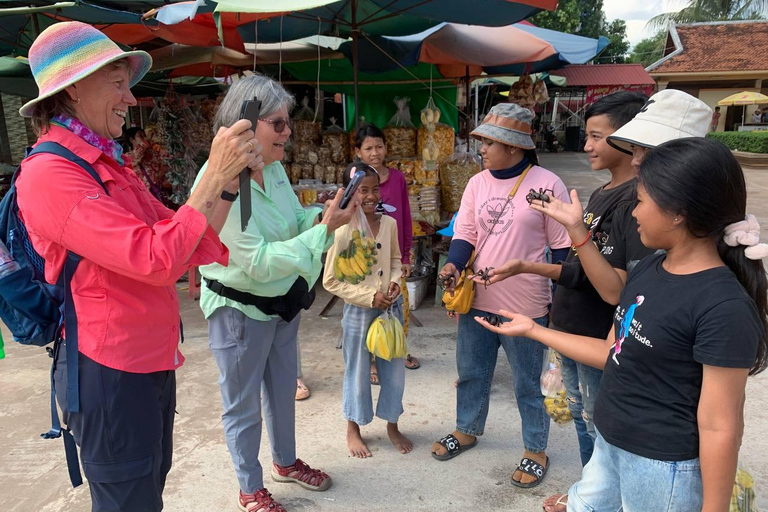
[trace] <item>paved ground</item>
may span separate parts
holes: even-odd
[[[395,510],[424,511],[538,511],[543,497],[566,489],[579,476],[580,468],[574,428],[552,425],[548,452],[553,464],[542,486],[525,492],[512,487],[507,480],[522,451],[519,416],[512,396],[510,368],[504,359],[500,358],[493,386],[487,429],[477,448],[450,462],[436,462],[429,456],[430,443],[454,429],[455,324],[428,301],[417,313],[426,327],[411,330],[410,349],[423,361],[423,368],[408,373],[402,429],[417,444],[414,452],[405,456],[396,453],[386,438],[384,423],[378,420],[362,430],[375,457],[363,461],[348,457],[344,440],[345,423],[339,412],[343,364],[340,351],[334,348],[339,329],[340,306],[334,310],[332,319],[323,320],[316,316],[329,297],[321,292],[314,308],[304,315],[300,332],[306,380],[314,395],[297,406],[298,455],[333,475],[336,484],[330,491],[318,494],[295,487],[266,482],[273,494],[292,511],[372,511]],[[38,434],[49,429],[48,359],[41,350],[9,344],[7,359],[0,363],[0,510],[7,512],[83,512],[89,510],[87,484],[74,490],[69,487],[61,442],[40,440]],[[182,349],[188,361],[178,373],[178,419],[176,427],[175,459],[165,493],[167,510],[174,512],[235,510],[237,486],[222,434],[216,366],[207,347],[206,324],[196,304],[183,295],[182,311],[187,339]],[[767,376],[756,377],[749,380],[746,413],[746,426],[742,456],[760,483],[768,482],[768,408]],[[542,163],[559,174],[569,187],[579,189],[582,199],[606,178],[606,174],[590,172],[586,158],[580,154],[543,155]],[[752,210],[768,227],[768,176],[748,172]],[[261,460],[267,467],[271,462],[265,434]]]

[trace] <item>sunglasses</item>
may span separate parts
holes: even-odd
[[[293,126],[292,120],[283,118],[279,118],[277,119],[260,119],[258,120],[266,123],[271,124],[275,132],[279,134],[285,130],[286,126],[292,130]]]

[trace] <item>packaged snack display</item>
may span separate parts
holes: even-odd
[[[438,154],[436,160],[439,164],[443,162],[453,154],[454,148],[455,134],[453,128],[445,124],[437,123],[434,127],[434,131],[430,132],[428,128],[423,125],[418,129],[417,140],[417,154],[424,159],[424,149],[426,149],[431,137],[437,147]]]
[[[335,164],[346,164],[349,153],[349,139],[342,129],[336,123],[336,119],[332,116],[330,119],[332,124],[328,127],[322,137],[323,145],[329,148],[331,162]]]
[[[452,213],[457,212],[461,204],[462,195],[471,177],[482,170],[482,161],[479,155],[469,153],[464,145],[460,145],[456,153],[455,153],[440,166],[440,178],[442,185],[442,205],[445,211]]]
[[[301,107],[295,115],[294,118],[292,131],[294,140],[298,142],[306,142],[318,145],[321,141],[321,125],[316,119],[316,112],[308,106],[309,102],[309,98],[305,96],[301,103]]]
[[[416,156],[416,130],[411,120],[409,103],[411,98],[405,97],[396,97],[394,101],[398,109],[395,114],[383,130],[386,138],[387,148],[388,154],[394,157],[412,157]]]

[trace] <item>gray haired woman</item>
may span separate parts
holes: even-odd
[[[258,459],[262,426],[262,398],[273,458],[272,477],[275,481],[296,483],[309,490],[326,491],[333,483],[327,474],[311,468],[295,456],[295,400],[297,372],[297,336],[301,309],[307,309],[315,298],[312,289],[322,270],[321,256],[332,244],[332,231],[348,223],[357,205],[351,205],[344,210],[338,208],[342,193],[322,213],[320,208],[303,208],[297,200],[281,162],[285,145],[291,134],[289,112],[295,102],[293,96],[278,83],[264,76],[252,76],[240,80],[230,89],[215,115],[214,128],[230,126],[238,120],[243,101],[258,98],[262,103],[260,117],[255,130],[261,144],[264,169],[251,172],[251,215],[245,230],[241,230],[240,207],[235,203],[221,233],[221,239],[231,251],[229,265],[212,264],[200,268],[204,279],[200,304],[209,324],[209,344],[220,371],[219,384],[223,401],[223,423],[227,442],[240,486],[239,507],[246,512],[284,511],[264,487],[262,468]],[[226,199],[239,203],[240,197],[225,194]],[[201,180],[207,170],[205,164],[197,179]]]

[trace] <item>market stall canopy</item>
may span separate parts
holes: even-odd
[[[308,44],[307,43],[290,43],[259,45],[258,50],[251,54],[246,54],[222,47],[202,47],[175,44],[149,52],[153,59],[152,71],[170,71],[170,77],[187,76],[213,76],[224,77],[243,69],[252,69],[258,65],[293,62],[317,61],[318,56],[323,59],[336,59],[344,57],[342,53]]]
[[[768,96],[765,95],[758,92],[744,91],[739,93],[731,95],[717,102],[719,106],[724,106],[764,104],[768,104]]]
[[[605,48],[607,39],[591,39],[533,27],[529,24],[519,23],[503,27],[488,27],[447,23],[443,23],[417,34],[396,37],[382,36],[365,36],[359,40],[359,54],[360,70],[371,73],[403,67],[408,67],[420,62],[437,64],[442,77],[464,77],[468,71],[471,76],[478,76],[485,72],[489,74],[522,74],[558,68],[572,62],[586,62],[591,60]],[[339,48],[351,59],[352,43],[346,43]]]
[[[558,0],[475,0],[469,8],[466,0],[285,0],[278,2],[271,0],[217,0],[216,14],[227,12],[254,13],[274,13],[278,11],[289,11],[289,14],[268,20],[244,24],[238,28],[243,42],[276,42],[293,40],[315,34],[320,34],[351,37],[353,24],[369,35],[383,35],[394,36],[418,33],[443,22],[491,26],[502,26],[511,24],[533,15],[543,9],[554,10]]]

